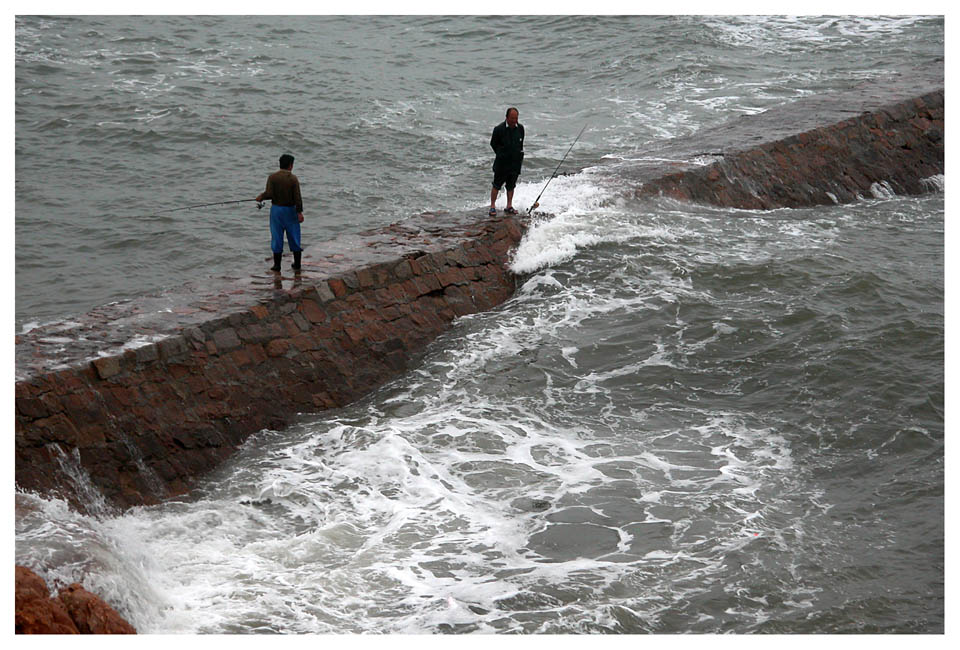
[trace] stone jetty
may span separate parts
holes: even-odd
[[[118,507],[154,503],[189,491],[195,478],[216,467],[257,430],[282,428],[298,415],[347,405],[411,368],[430,342],[461,316],[494,308],[512,296],[517,279],[508,270],[510,254],[527,226],[521,217],[488,217],[477,214],[426,213],[397,223],[313,246],[305,253],[302,273],[271,274],[261,263],[231,277],[209,278],[170,291],[100,307],[82,316],[36,328],[16,337],[16,483],[21,489],[60,494],[82,509],[91,491]],[[663,145],[644,161],[616,170],[617,177],[635,181],[632,193],[638,197],[662,197],[751,210],[849,202],[883,189],[903,195],[935,190],[944,172],[944,93],[942,87],[905,97],[901,88],[886,88],[881,94],[863,91],[854,99],[813,98]],[[859,108],[883,98],[890,101],[844,117],[843,101]],[[787,125],[808,129],[765,142],[758,131],[781,135]],[[843,117],[838,121],[813,127],[812,122],[827,117]]]
[[[513,294],[518,279],[508,270],[510,255],[528,225],[519,217],[488,218],[477,214],[425,213],[398,223],[312,246],[305,254],[302,272],[269,273],[266,260],[228,277],[209,278],[170,291],[103,306],[84,315],[41,326],[16,337],[15,437],[16,481],[19,489],[61,495],[80,510],[151,504],[189,491],[195,480],[230,456],[254,432],[285,427],[298,415],[347,405],[413,367],[428,345],[459,317],[497,307]],[[944,92],[941,86],[907,95],[902,85],[854,89],[846,97],[815,97],[664,144],[636,161],[618,165],[615,176],[632,184],[628,191],[638,198],[657,197],[745,209],[765,209],[846,203],[880,193],[917,194],[942,188],[944,169]],[[133,633],[108,605],[76,584],[51,599],[44,581],[26,567],[17,567],[16,632]],[[929,73],[942,82],[942,70]]]

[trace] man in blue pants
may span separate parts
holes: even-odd
[[[268,177],[265,190],[255,198],[259,202],[271,198],[270,220],[271,244],[274,263],[270,270],[281,271],[280,265],[283,249],[283,237],[286,232],[289,248],[295,257],[291,269],[297,270],[301,269],[301,260],[302,250],[300,238],[300,223],[304,222],[302,202],[298,178],[292,172],[295,157],[284,153],[279,160],[279,169]]]

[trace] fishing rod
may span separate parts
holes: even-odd
[[[570,152],[575,144],[579,140],[588,125],[586,123],[576,138],[567,150],[554,172],[543,188],[533,204],[528,211],[528,215],[532,214],[533,210],[539,207],[539,200],[547,187],[556,175],[557,172],[567,156]]]
[[[255,201],[257,201],[256,199],[243,199],[239,200],[235,200],[218,202],[192,205],[159,211],[149,215],[142,215],[145,216],[155,216],[160,214],[185,210],[198,208],[232,204]],[[257,209],[262,209],[264,203],[259,201],[257,203]]]

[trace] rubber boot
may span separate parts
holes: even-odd
[[[282,253],[274,253],[273,256],[274,264],[270,270],[275,271],[281,271],[281,261]]]
[[[294,270],[301,270],[301,259],[302,251],[293,251],[294,261],[291,267]]]

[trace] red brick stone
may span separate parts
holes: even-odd
[[[384,341],[391,337],[388,331],[377,321],[372,321],[365,324],[363,330],[364,334],[364,338],[377,342]]]
[[[414,281],[417,279],[416,276],[405,281],[398,286],[399,290],[402,291],[404,296],[403,301],[406,302],[415,301],[421,294],[419,287]]]
[[[337,298],[341,298],[345,296],[350,292],[345,282],[339,278],[332,278],[328,280],[329,288]]]
[[[354,342],[360,342],[364,337],[364,331],[360,326],[352,325],[345,325],[343,329],[347,336]]]
[[[76,625],[78,632],[82,634],[136,634],[136,629],[120,616],[118,612],[100,598],[86,590],[77,582],[61,590],[57,598],[63,605]]]
[[[313,337],[308,334],[301,333],[293,338],[291,342],[298,350],[302,352],[314,349],[316,347],[316,343]]]
[[[373,273],[369,267],[367,267],[356,270],[356,275],[359,287],[361,290],[375,287],[376,283]]]
[[[394,266],[392,271],[394,276],[397,279],[401,281],[410,277],[413,273],[410,260],[403,259]]]
[[[191,369],[187,366],[183,364],[167,364],[167,372],[175,379],[183,379],[191,374]]]
[[[43,441],[54,440],[63,441],[73,445],[78,436],[78,431],[73,422],[62,414],[55,414],[47,418],[39,419],[32,422],[25,435],[28,440],[35,441],[39,440]]]
[[[311,300],[305,300],[301,305],[303,315],[312,323],[323,323],[327,321],[328,317],[326,311],[315,302]]]
[[[87,382],[83,380],[77,372],[72,370],[65,370],[55,375],[54,379],[57,385],[57,390],[63,393],[76,392],[85,390],[90,386]]]
[[[401,316],[400,311],[396,307],[392,306],[389,306],[381,308],[380,313],[383,320],[387,321],[391,321],[395,320]]]
[[[93,360],[92,364],[95,368],[98,375],[101,379],[107,379],[119,373],[121,369],[120,364],[120,358],[116,356],[112,356],[110,357],[103,357]]]
[[[51,414],[49,410],[40,399],[34,398],[18,398],[16,401],[16,411],[27,418],[34,419],[47,417]]]
[[[132,406],[140,402],[141,398],[140,391],[136,388],[120,385],[122,386],[116,386],[109,389],[117,401],[127,407]]]
[[[438,291],[442,289],[442,285],[435,274],[430,274],[428,275],[424,275],[413,278],[413,282],[416,287],[418,292],[421,296],[434,291]]]
[[[289,341],[282,339],[276,339],[266,344],[265,351],[268,357],[279,357],[286,353],[290,346]]]
[[[386,288],[384,288],[389,298],[383,302],[396,305],[406,303],[410,299],[403,284],[409,280],[405,280],[404,283],[396,283]]]
[[[79,631],[62,602],[51,598],[46,583],[35,573],[26,567],[15,566],[15,634],[78,634]]]
[[[84,448],[105,446],[107,441],[106,430],[102,424],[89,424],[77,427],[77,435],[75,441],[76,446]]]
[[[254,363],[246,347],[231,351],[229,354],[230,359],[239,367],[243,367]]]
[[[455,284],[465,284],[466,280],[460,268],[456,267],[450,267],[440,273],[436,274],[436,277],[441,287],[446,287]]]
[[[286,316],[280,321],[284,329],[284,336],[291,337],[298,335],[301,331],[295,320],[290,316]]]
[[[267,355],[263,345],[258,343],[254,344],[251,344],[245,347],[251,360],[255,364],[260,364],[267,360]]]

